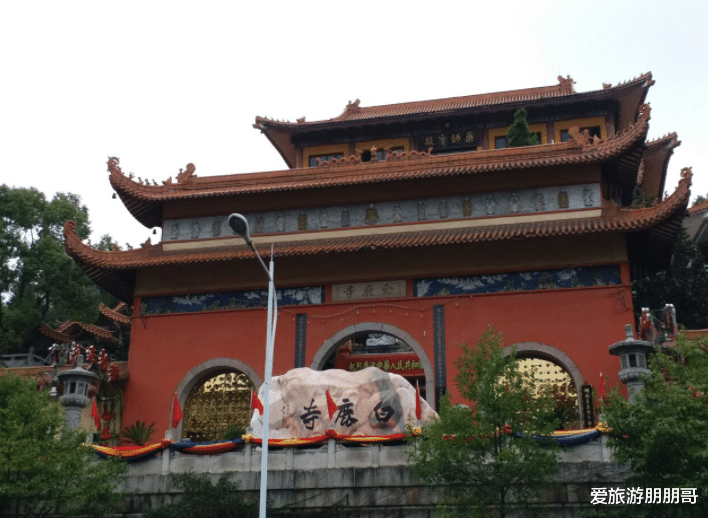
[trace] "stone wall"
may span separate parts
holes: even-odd
[[[315,449],[291,449],[271,450],[269,457],[268,493],[271,505],[311,511],[327,510],[329,516],[360,518],[431,518],[442,496],[439,491],[419,481],[410,471],[406,462],[406,445],[390,446],[373,445],[361,446],[348,446],[331,442]],[[123,516],[138,517],[148,508],[169,502],[178,494],[171,487],[169,474],[190,471],[206,473],[215,480],[224,474],[237,481],[242,489],[257,499],[260,481],[260,449],[248,445],[243,451],[210,456],[168,454],[164,457],[131,465],[126,489],[136,492],[124,505]],[[563,464],[556,482],[543,496],[551,517],[570,518],[581,507],[590,507],[590,487],[622,487],[628,472],[607,461],[607,450],[599,439],[586,445],[562,450],[561,456]]]

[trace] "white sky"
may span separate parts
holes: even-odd
[[[139,245],[152,233],[134,220],[119,200],[112,200],[106,169],[107,156],[119,156],[123,171],[161,182],[193,161],[198,176],[285,169],[281,156],[252,125],[256,115],[293,120],[304,115],[311,121],[340,115],[348,101],[360,98],[364,106],[556,84],[558,75],[571,75],[579,92],[602,88],[602,82],[619,83],[651,70],[656,81],[648,96],[652,109],[650,140],[676,130],[682,143],[671,160],[666,189],[673,192],[682,166],[694,167],[693,195],[708,193],[708,152],[703,144],[708,128],[708,47],[705,34],[708,10],[707,1],[614,1],[394,2],[326,2],[126,1],[30,1],[0,2],[0,184],[38,188],[51,197],[56,191],[75,192],[89,208],[94,241],[107,232],[120,244]]]

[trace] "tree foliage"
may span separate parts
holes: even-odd
[[[633,286],[633,295],[636,318],[640,315],[642,306],[654,309],[661,308],[667,303],[675,305],[678,323],[689,329],[702,329],[708,327],[708,271],[704,255],[698,247],[688,236],[685,229],[681,228],[677,240],[672,261],[668,269],[635,282]]]
[[[59,512],[62,516],[98,517],[111,515],[117,502],[124,496],[115,490],[127,468],[121,461],[98,461],[94,453],[82,446],[85,436],[85,432],[65,430],[63,412],[59,404],[49,398],[48,393],[38,391],[35,382],[12,374],[0,377],[0,476],[0,516],[39,517]]]
[[[17,351],[26,345],[42,320],[51,325],[58,321],[71,320],[94,322],[98,315],[97,307],[100,301],[110,304],[111,300],[96,287],[65,252],[63,242],[63,225],[66,220],[77,221],[77,232],[84,240],[90,233],[88,211],[75,194],[57,193],[49,202],[41,192],[33,188],[12,188],[2,184],[0,193],[0,352]]]
[[[444,398],[440,410],[440,418],[423,427],[421,440],[417,440],[411,454],[411,460],[414,472],[428,483],[441,486],[449,498],[442,510],[449,516],[505,517],[521,510],[525,516],[533,516],[542,510],[537,504],[541,491],[557,470],[557,451],[550,445],[539,441],[534,435],[551,433],[555,428],[554,403],[549,394],[540,394],[532,375],[520,372],[514,352],[508,358],[503,355],[503,337],[490,327],[482,336],[476,346],[466,345],[456,364],[458,371],[456,383],[463,397],[470,402],[469,407],[453,405]]]
[[[708,517],[708,349],[705,342],[694,342],[680,336],[676,348],[668,354],[659,350],[650,362],[651,376],[647,381],[645,389],[636,395],[635,401],[631,404],[616,390],[610,393],[603,407],[604,418],[612,431],[610,442],[615,460],[630,467],[633,475],[627,482],[627,487],[654,488],[697,488],[698,502],[693,505],[653,505],[633,506],[633,516],[660,517]]]
[[[520,147],[524,146],[537,145],[540,143],[537,135],[529,132],[529,127],[527,117],[527,112],[524,108],[517,110],[514,114],[514,120],[507,133],[509,147]]]
[[[208,475],[189,472],[171,475],[172,487],[182,492],[180,497],[171,503],[155,508],[150,509],[144,514],[144,518],[246,518],[258,516],[258,503],[244,496],[237,483],[230,480],[225,476],[220,477],[216,482],[212,482]]]

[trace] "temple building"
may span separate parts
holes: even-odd
[[[186,412],[177,436],[215,439],[227,426],[248,423],[250,389],[262,383],[265,355],[267,278],[253,252],[228,226],[227,217],[236,211],[247,218],[256,248],[267,262],[272,250],[279,310],[275,346],[275,376],[296,367],[360,369],[373,365],[409,378],[434,408],[444,392],[459,401],[454,379],[461,344],[475,342],[491,324],[529,366],[536,366],[572,403],[576,426],[590,425],[593,418],[589,395],[604,376],[617,382],[618,360],[608,353],[608,346],[625,338],[625,324],[634,324],[631,281],[668,266],[689,197],[691,170],[685,169],[673,195],[663,194],[669,158],[679,142],[675,133],[647,142],[650,113],[645,97],[654,81],[649,73],[627,82],[584,93],[575,92],[573,79],[560,77],[555,85],[503,92],[380,106],[362,106],[359,100],[348,103],[343,113],[329,120],[287,122],[257,117],[254,126],[269,139],[288,167],[279,171],[221,176],[198,176],[192,163],[168,180],[147,182],[124,173],[117,157],[108,160],[109,181],[127,210],[147,228],[161,227],[162,241],[126,251],[98,251],[81,242],[71,221],[65,227],[67,251],[97,284],[134,308],[122,424],[154,420],[159,434],[169,428],[173,392]],[[526,108],[530,132],[538,135],[540,145],[509,147],[507,132],[517,110]]]

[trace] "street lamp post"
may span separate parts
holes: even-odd
[[[269,267],[268,269],[253,244],[249,233],[248,222],[242,214],[234,213],[229,216],[228,223],[235,233],[241,236],[256,256],[268,277],[267,333],[264,384],[264,398],[262,447],[260,495],[259,512],[259,518],[266,518],[267,494],[268,450],[269,428],[269,397],[273,363],[274,341],[277,319],[277,303],[274,286],[274,270],[273,251],[272,246]]]

